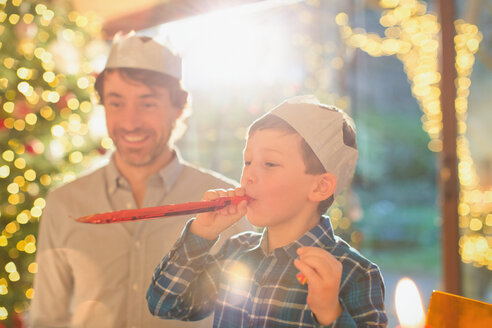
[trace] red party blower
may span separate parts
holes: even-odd
[[[249,196],[235,196],[233,197],[221,197],[215,200],[205,201],[191,202],[180,204],[175,204],[127,210],[123,210],[111,212],[94,214],[77,218],[76,221],[83,223],[101,224],[123,222],[143,220],[170,216],[185,215],[216,211],[233,204],[238,204],[244,200],[248,200]]]

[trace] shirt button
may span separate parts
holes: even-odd
[[[133,204],[131,202],[127,202],[126,205],[127,209],[128,209],[132,208]]]
[[[139,242],[141,241],[136,241],[135,243],[135,247],[138,248],[140,248],[141,243]]]
[[[138,285],[137,284],[133,284],[132,289],[135,291],[139,290],[138,289]]]

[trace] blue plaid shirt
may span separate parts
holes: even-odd
[[[164,319],[197,320],[204,318],[214,312],[214,327],[320,327],[306,302],[307,294],[307,285],[301,285],[296,278],[298,271],[292,263],[297,257],[296,250],[303,246],[313,246],[323,248],[335,256],[343,264],[343,270],[339,298],[344,312],[329,327],[386,327],[387,319],[384,308],[384,284],[378,267],[365,258],[341,239],[335,236],[328,218],[322,218],[318,225],[287,246],[276,249],[267,255],[261,246],[263,234],[247,232],[235,236],[227,241],[217,254],[211,255],[209,251],[214,242],[198,237],[189,231],[189,221],[179,240],[157,268],[147,294],[147,300],[151,313]]]

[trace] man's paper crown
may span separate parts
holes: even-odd
[[[353,120],[345,113],[335,107],[321,104],[315,96],[300,96],[288,99],[270,111],[265,115],[274,115],[282,119],[294,128],[313,150],[327,172],[332,174],[336,177],[337,183],[334,195],[337,196],[349,183],[353,176],[355,169],[358,156],[358,151],[355,143],[352,145],[347,144],[344,139],[344,124],[346,124],[355,131],[355,126]]]
[[[182,63],[181,58],[166,47],[149,37],[141,36],[137,36],[133,31],[125,35],[118,34],[115,36],[105,68],[135,68],[149,70],[169,75],[181,81],[182,73]]]

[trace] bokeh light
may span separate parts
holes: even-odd
[[[387,56],[396,55],[403,63],[404,69],[411,84],[412,93],[419,103],[423,112],[422,125],[430,137],[428,148],[434,152],[442,152],[442,115],[440,102],[439,39],[440,26],[436,15],[429,13],[425,2],[416,0],[399,1],[395,0],[380,0],[381,6],[387,9],[383,12],[380,22],[388,31],[383,38],[360,29],[351,29],[347,13],[338,14],[336,20],[345,41],[354,48],[358,48],[372,56]],[[475,164],[472,158],[469,142],[466,136],[467,124],[468,97],[471,84],[470,76],[472,72],[476,54],[483,37],[477,27],[458,18],[455,22],[456,34],[455,39],[456,63],[455,67],[457,72],[455,105],[458,131],[457,143],[458,173],[460,186],[459,223],[464,232],[460,240],[460,251],[463,263],[473,263],[477,266],[486,266],[492,270],[492,236],[484,232],[483,220],[488,214],[486,210],[492,202],[486,197],[492,190],[481,190]],[[445,177],[449,173],[441,170],[441,177]]]

